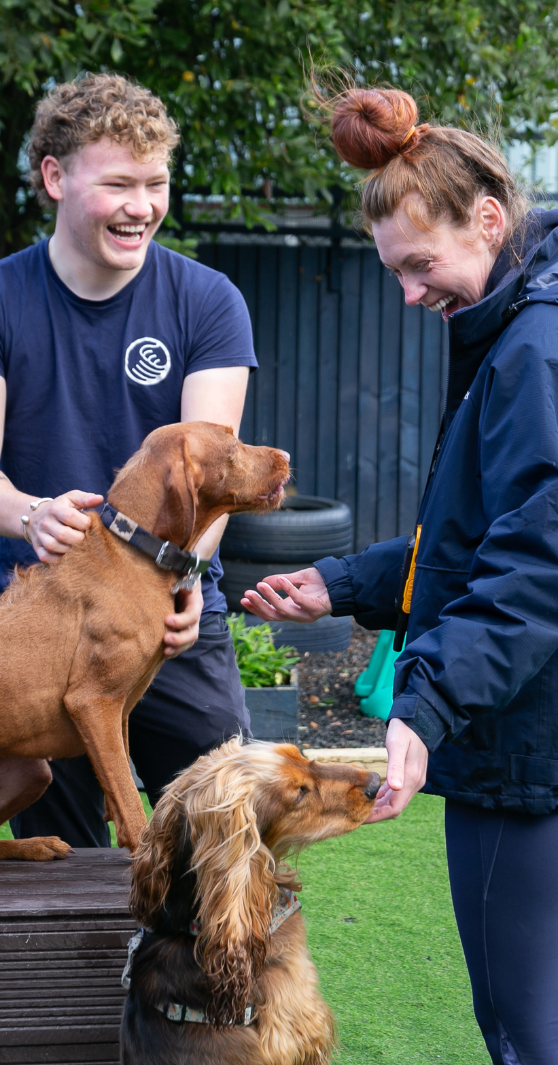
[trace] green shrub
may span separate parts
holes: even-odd
[[[271,628],[268,623],[247,627],[244,622],[244,615],[231,614],[227,619],[231,631],[242,684],[246,687],[272,687],[278,685],[288,684],[290,680],[290,671],[299,659],[294,647],[275,648]]]

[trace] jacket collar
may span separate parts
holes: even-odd
[[[541,302],[558,303],[558,211],[541,212],[537,211],[529,214],[525,239],[527,244],[534,240],[520,263],[506,271],[496,288],[475,305],[455,312],[448,321],[450,356],[446,405],[446,427],[450,423],[486,356],[514,316],[513,305],[528,297],[517,310],[530,303]],[[486,287],[491,290],[491,278],[498,275],[499,257]]]

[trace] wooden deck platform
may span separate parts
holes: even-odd
[[[6,861],[0,863],[0,1063],[24,1065],[117,1065],[119,1059],[118,1036],[124,993],[119,982],[125,961],[127,943],[135,925],[128,912],[129,868],[126,852],[108,849],[79,849],[65,860],[46,863]]]

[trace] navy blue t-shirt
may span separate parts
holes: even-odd
[[[114,297],[100,302],[79,298],[59,279],[50,263],[47,240],[0,261],[0,375],[6,379],[7,399],[5,434],[0,465],[17,489],[38,497],[55,496],[76,489],[106,495],[117,471],[155,428],[180,421],[181,393],[185,376],[206,368],[238,366],[256,367],[250,320],[243,296],[224,275],[151,242],[141,272]],[[38,561],[34,551],[24,540],[0,537],[0,590],[6,586],[16,561],[25,565]],[[217,552],[202,582],[205,610],[226,610],[225,599],[216,586],[222,571]]]

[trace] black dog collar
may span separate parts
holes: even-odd
[[[169,541],[164,541],[145,530],[134,521],[106,503],[100,515],[101,520],[107,529],[120,538],[148,555],[160,569],[177,572],[181,577],[172,588],[170,593],[175,594],[180,590],[193,588],[198,578],[206,572],[210,564],[210,560],[201,560],[197,554],[184,551],[177,545]]]

